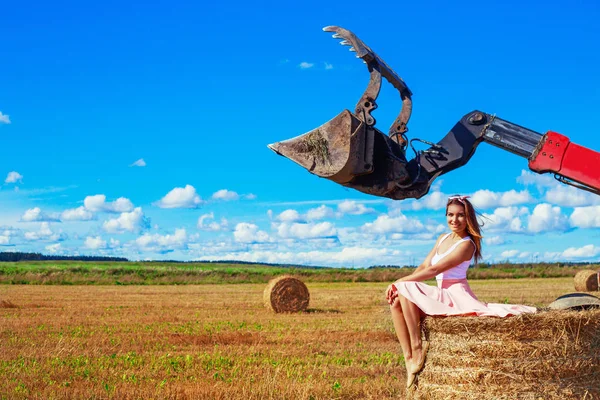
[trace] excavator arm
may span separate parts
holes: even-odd
[[[424,196],[436,178],[467,163],[482,141],[527,159],[531,170],[538,173],[552,173],[559,181],[600,195],[600,153],[570,142],[566,136],[550,131],[543,135],[529,129],[480,111],[473,111],[463,116],[439,142],[434,143],[414,138],[409,141],[406,135],[412,110],[412,93],[403,80],[376,54],[353,33],[340,27],[331,26],[323,29],[334,33],[333,37],[343,39],[341,45],[348,45],[367,66],[370,73],[370,81],[353,112],[344,110],[334,118],[316,129],[294,138],[268,145],[273,151],[290,159],[314,174],[368,194],[399,200]],[[401,111],[389,129],[387,135],[375,127],[376,122],[371,112],[377,108],[376,100],[381,87],[382,76],[399,91],[402,102]],[[412,144],[415,140],[430,146],[426,150],[416,151]],[[409,161],[406,157],[406,150],[409,143],[416,155]]]

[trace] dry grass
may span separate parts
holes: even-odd
[[[0,298],[10,300],[20,308],[0,308],[0,398],[12,399],[95,398],[146,399],[178,398],[243,399],[387,399],[404,397],[404,365],[383,294],[386,283],[308,283],[312,301],[307,311],[299,314],[274,314],[265,308],[262,299],[264,284],[157,286],[0,286]],[[572,278],[504,281],[474,281],[472,287],[482,300],[493,302],[506,301],[545,306],[560,295],[572,291]]]
[[[11,302],[6,300],[0,300],[0,308],[16,308],[19,306],[17,306]]]

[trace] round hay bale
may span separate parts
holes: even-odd
[[[282,276],[270,280],[264,291],[263,296],[265,306],[277,313],[288,312],[296,312],[306,310],[308,306],[310,297],[309,292],[305,284],[300,280],[290,276]]]
[[[582,311],[547,311],[506,318],[467,317],[427,318],[424,323],[425,336],[431,342],[425,366],[419,375],[416,388],[408,392],[409,398],[416,399],[569,399],[600,399],[600,314],[600,310]]]
[[[599,273],[595,271],[591,270],[584,270],[577,272],[574,278],[574,282],[575,290],[580,292],[597,291],[599,290]]]

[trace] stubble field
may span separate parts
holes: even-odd
[[[393,329],[388,308],[383,295],[386,283],[314,283],[307,283],[311,296],[309,311],[296,314],[274,314],[264,307],[262,297],[264,284],[132,286],[56,286],[12,285],[0,286],[0,399],[99,399],[108,398],[131,399],[196,398],[219,399],[370,399],[403,398],[405,377],[403,360]],[[548,278],[544,279],[471,280],[472,287],[482,301],[518,303],[545,306],[560,295],[573,291],[573,278]]]

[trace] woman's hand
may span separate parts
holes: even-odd
[[[392,305],[395,300],[398,296],[398,292],[396,287],[392,284],[390,284],[386,290],[386,299],[389,304]]]

